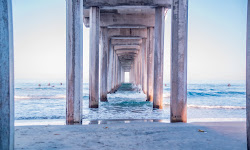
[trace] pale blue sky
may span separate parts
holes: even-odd
[[[189,0],[189,10],[188,64],[188,80],[245,80],[245,58],[246,36],[246,22],[247,0]],[[15,79],[32,79],[65,80],[66,64],[66,0],[13,0],[14,30],[15,62]],[[170,48],[171,10],[166,17],[165,38],[165,53],[164,76],[165,81],[170,79]],[[84,47],[84,82],[88,81],[88,61],[89,30],[84,27],[84,39],[83,43]]]

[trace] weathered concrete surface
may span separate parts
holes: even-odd
[[[13,32],[12,9],[12,1],[10,0],[0,0],[0,149],[7,150],[14,150],[14,61],[13,40]]]
[[[67,3],[67,10],[66,14],[67,22],[67,37],[66,59],[66,89],[67,87],[66,94],[66,116],[67,124],[80,123],[81,123],[82,117],[82,92],[83,84],[82,86],[83,78],[83,8],[81,7],[83,3],[82,0],[76,1],[68,0]]]
[[[113,39],[112,41],[111,39],[111,44],[114,45],[139,45],[143,42],[142,41],[141,39],[137,40],[132,39],[134,40],[127,39],[125,40],[119,39],[121,40],[117,39]]]
[[[187,34],[188,26],[187,28],[188,22],[188,0],[173,0],[172,11],[172,33],[171,38],[172,36],[171,55],[171,87],[170,108],[170,112],[171,122],[187,122]]]
[[[246,117],[247,123],[246,121],[247,125],[247,146],[248,150],[250,150],[250,3],[248,0],[248,4],[247,21],[247,35],[246,40],[247,38],[246,55]]]
[[[148,28],[148,29],[147,33],[148,31],[147,46],[147,101],[149,101],[153,102],[153,89],[154,73],[154,58],[153,60],[154,56],[154,28]]]
[[[157,108],[162,109],[163,105],[162,103],[163,99],[163,73],[164,55],[164,33],[165,15],[164,17],[165,8],[163,7],[157,7],[155,10],[155,15],[156,13],[155,20],[155,29],[154,27],[155,32],[154,37],[155,37],[154,44],[154,81],[153,104],[153,108]]]
[[[126,28],[111,28],[113,29],[108,29],[108,32],[109,38],[116,39],[137,39],[139,40],[143,38],[147,38],[147,29],[145,28],[134,29]]]
[[[101,66],[100,79],[100,100],[103,101],[107,101],[107,78],[108,68],[107,70],[108,61],[107,61],[109,44],[108,37],[108,33],[107,28],[101,28],[101,42],[100,40],[102,48],[101,49],[101,64],[100,62]]]
[[[113,64],[112,66],[113,62],[113,57],[114,53],[113,46],[110,45],[112,44],[109,44],[109,51],[108,55],[109,53],[108,62],[108,77],[107,81],[108,83],[108,93],[111,93],[112,87],[112,79],[113,71],[112,73]],[[109,42],[110,43],[110,39]]]
[[[89,107],[92,108],[98,108],[99,102],[99,41],[100,23],[100,9],[97,7],[91,7],[90,10],[90,44],[89,48],[90,48],[89,54],[90,52],[89,67]]]
[[[84,0],[84,7],[87,8],[91,7],[92,6],[107,7],[124,6],[156,6],[170,7],[172,1],[170,0],[128,0],[130,1],[126,0]]]
[[[147,44],[146,39],[143,39],[142,42],[141,46],[142,54],[141,52],[142,60],[142,89],[145,94],[147,94],[147,58],[146,60],[147,56]]]
[[[106,120],[100,122],[105,124],[98,125],[94,124],[81,126],[82,125],[72,126],[32,126],[16,127],[15,145],[17,150],[22,149],[34,149],[53,150],[58,149],[63,150],[67,150],[71,149],[76,150],[88,149],[99,150],[145,150],[167,150],[165,149],[174,150],[246,150],[246,139],[245,122],[221,122],[213,123],[209,122],[199,123],[174,123],[174,124],[154,122],[140,122],[122,123],[122,121],[104,121]],[[198,132],[199,129],[206,132]]]
[[[125,49],[140,49],[140,45],[114,45],[114,50]]]
[[[117,14],[105,13],[101,13],[101,22],[100,26],[103,27],[114,26],[132,26],[137,25],[149,27],[153,27],[155,24],[154,19],[154,15],[150,14]]]

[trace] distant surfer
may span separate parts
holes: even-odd
[[[165,88],[167,85],[168,84],[165,84]]]
[[[48,83],[48,86],[50,86],[50,83]]]
[[[41,84],[38,84],[39,87],[41,87]]]
[[[59,84],[62,85],[62,83]]]
[[[232,85],[229,83],[228,86],[229,87]]]

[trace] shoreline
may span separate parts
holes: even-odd
[[[125,123],[144,122],[153,122],[166,123],[170,123],[170,120],[168,119],[101,119],[89,120],[83,119],[82,121],[82,125],[101,124],[106,124]],[[66,123],[65,119],[44,119],[40,120],[15,120],[15,126],[29,126],[46,125],[66,125]],[[194,118],[192,119],[188,119],[188,122],[186,123],[205,122],[246,122],[246,118]]]

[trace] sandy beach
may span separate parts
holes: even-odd
[[[15,149],[20,150],[20,149],[31,150],[51,150],[55,149],[70,150],[84,150],[82,149],[93,150],[97,149],[110,150],[156,150],[166,149],[175,150],[194,150],[198,149],[207,150],[225,149],[232,150],[242,150],[246,149],[246,133],[245,129],[246,127],[245,122],[210,122],[184,123],[172,123],[174,124],[155,122],[137,122],[124,123],[118,122],[114,123],[83,125],[52,125],[30,126],[15,126]]]

